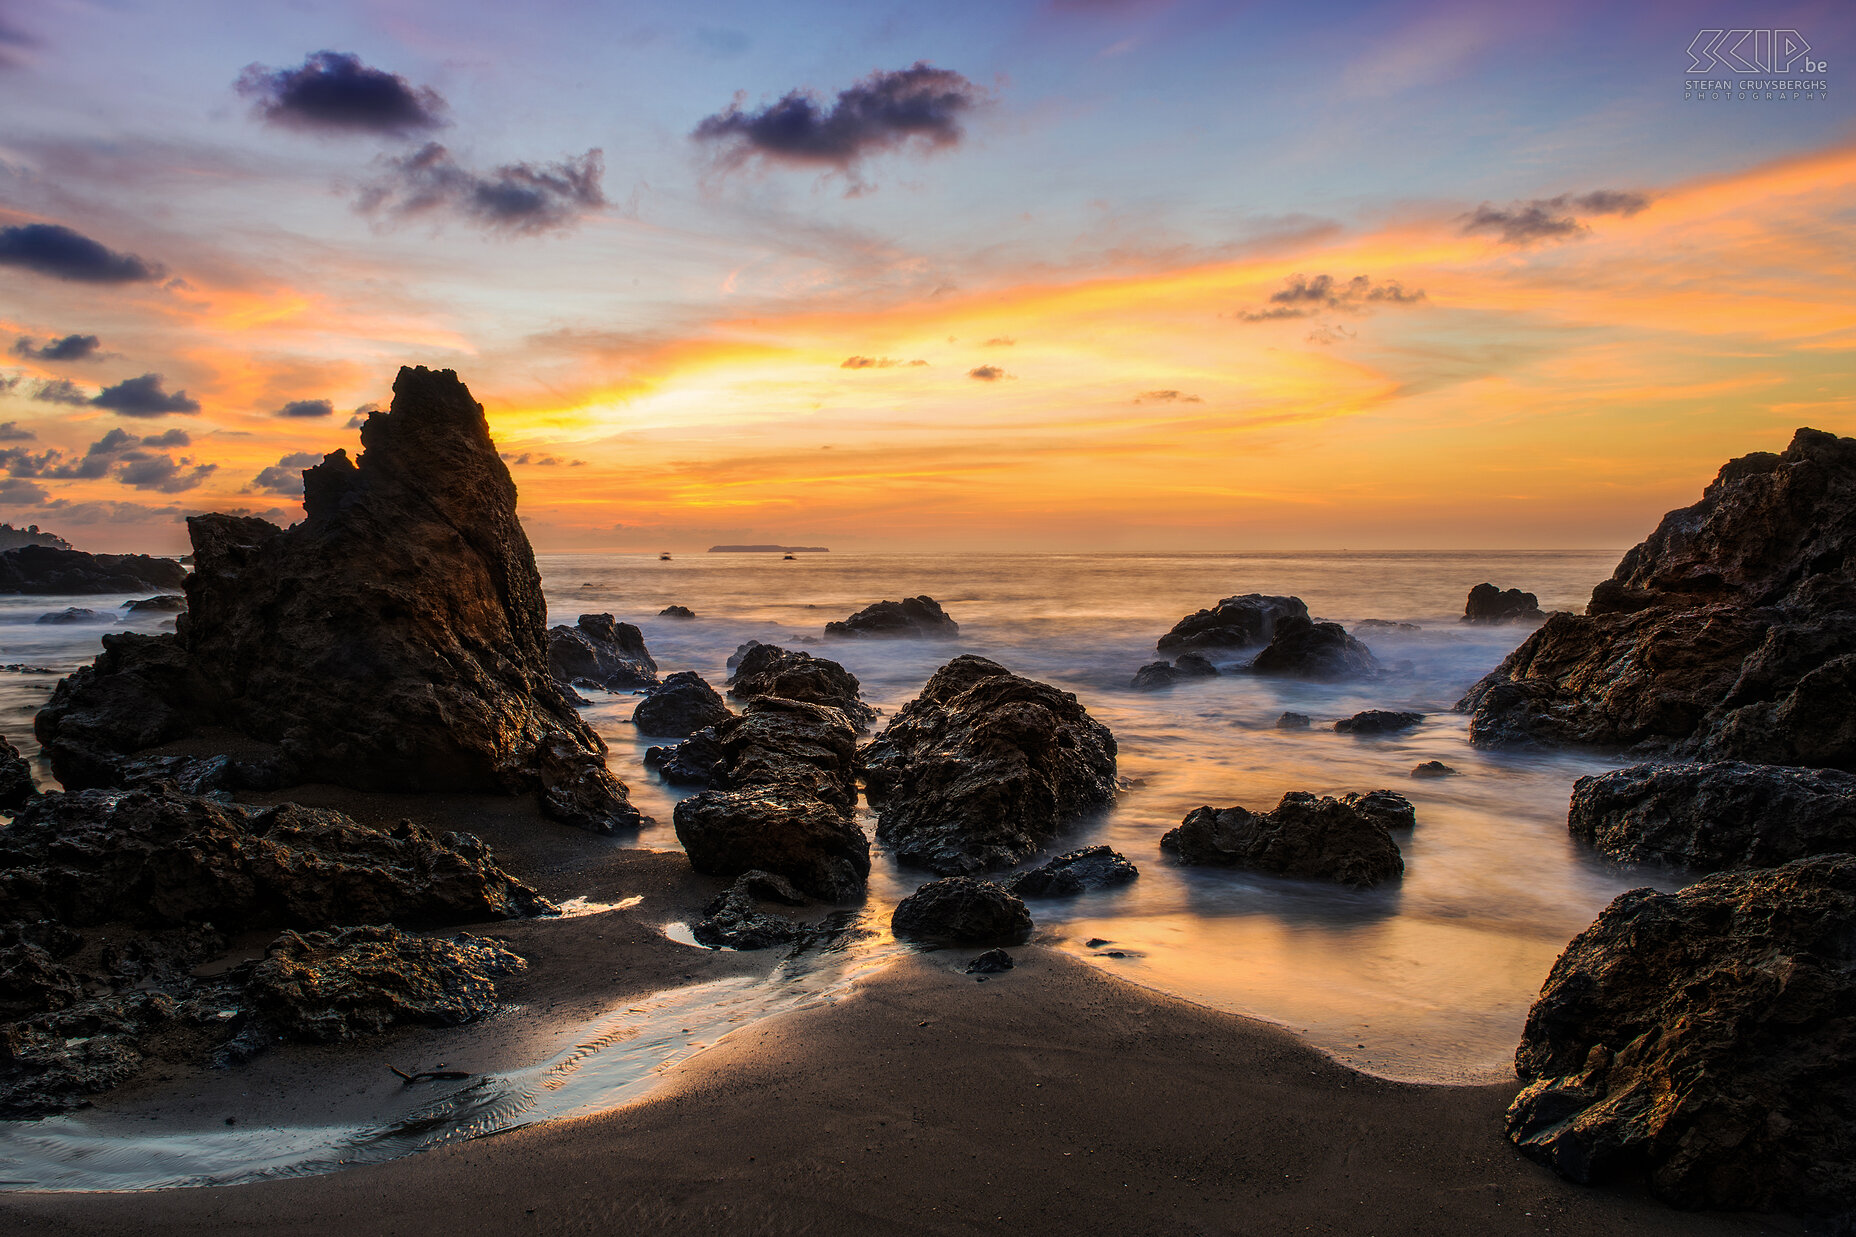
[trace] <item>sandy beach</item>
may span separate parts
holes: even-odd
[[[1514,1086],[1444,1087],[1385,1082],[1347,1069],[1278,1028],[1139,989],[1046,946],[1017,949],[1017,969],[982,982],[961,972],[972,950],[907,953],[835,1001],[748,1025],[667,1074],[641,1101],[589,1117],[549,1122],[372,1166],[256,1184],[143,1192],[0,1194],[0,1224],[19,1234],[602,1232],[917,1233],[1783,1233],[1804,1231],[1785,1217],[1682,1213],[1633,1190],[1576,1187],[1524,1159],[1502,1138],[1500,1117]],[[506,994],[522,1012],[453,1031],[416,1030],[344,1047],[284,1046],[235,1071],[177,1071],[102,1099],[101,1106],[174,1122],[229,1116],[246,1123],[348,1120],[397,1099],[401,1086],[382,1063],[445,1063],[474,1072],[507,1069],[547,1055],[584,1020],[660,988],[770,970],[774,955],[701,951],[666,940],[660,926],[697,908],[720,884],[692,874],[680,855],[639,851],[540,820],[527,800],[392,796],[300,787],[289,795],[386,822],[404,816],[479,830],[512,868],[552,897],[642,898],[625,910],[483,927],[527,956],[531,968]]]

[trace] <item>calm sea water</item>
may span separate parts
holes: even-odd
[[[831,656],[860,677],[867,698],[889,715],[911,698],[941,663],[970,651],[1074,692],[1119,740],[1121,773],[1140,782],[1108,816],[1061,841],[1061,848],[1107,842],[1140,866],[1142,878],[1123,890],[1031,903],[1041,937],[1129,979],[1206,1004],[1279,1022],[1353,1064],[1389,1076],[1442,1082],[1506,1078],[1524,1015],[1557,953],[1621,890],[1668,880],[1614,870],[1573,845],[1564,826],[1571,781],[1610,766],[1592,755],[1497,754],[1472,750],[1453,701],[1525,636],[1526,628],[1467,628],[1456,622],[1468,589],[1484,580],[1537,592],[1544,608],[1578,609],[1619,556],[1612,552],[1435,554],[800,556],[790,563],[775,555],[551,555],[540,558],[554,623],[601,611],[638,624],[664,673],[693,668],[720,688],[728,655],[750,637]],[[1414,801],[1420,824],[1402,845],[1408,872],[1397,887],[1363,892],[1239,873],[1172,867],[1158,852],[1158,838],[1198,805],[1270,807],[1288,790],[1336,793],[1382,787],[1397,789]],[[1133,692],[1127,682],[1175,620],[1226,595],[1251,591],[1300,595],[1315,615],[1350,625],[1372,617],[1419,624],[1421,631],[1364,636],[1392,673],[1370,684],[1314,685],[1237,676],[1185,683],[1166,693]],[[110,598],[0,598],[0,660],[67,672],[94,657],[102,630],[161,630],[171,616],[127,617]],[[628,724],[635,696],[603,696],[585,713],[611,746],[612,764],[656,823],[639,836],[641,846],[676,849],[670,816],[678,795],[642,768],[645,740]],[[962,625],[954,643],[822,641],[822,625],[875,601],[927,593]],[[30,719],[56,678],[0,672],[0,731],[30,753]],[[1371,707],[1424,711],[1424,725],[1389,739],[1334,735],[1331,721]],[[901,869],[877,849],[871,898],[881,913],[929,876]],[[72,604],[107,612],[106,623],[52,627],[33,620]],[[1438,782],[1410,779],[1411,767],[1438,758],[1464,773]],[[1276,731],[1273,720],[1288,708],[1315,718],[1309,732]],[[657,618],[673,602],[697,611],[695,622]]]

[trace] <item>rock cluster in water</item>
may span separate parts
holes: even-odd
[[[171,592],[182,587],[187,575],[185,568],[174,559],[143,555],[95,555],[67,548],[31,545],[0,552],[0,594],[50,595]]]
[[[1211,608],[1198,611],[1182,619],[1156,643],[1157,652],[1171,655],[1185,652],[1235,650],[1259,647],[1271,641],[1278,621],[1291,617],[1308,618],[1307,607],[1299,598],[1256,594],[1226,597]]]
[[[1839,852],[1856,853],[1856,773],[1733,762],[1642,764],[1579,779],[1574,787],[1569,814],[1570,832],[1612,859],[1628,863],[1666,864],[1703,871],[1775,866],[1811,855]]]
[[[1560,956],[1528,1018],[1516,1062],[1525,1086],[1507,1112],[1507,1133],[1522,1151],[1578,1182],[1646,1172],[1655,1193],[1676,1205],[1827,1212],[1847,1218],[1856,1195],[1856,1158],[1850,1154],[1856,1108],[1856,856],[1841,854],[1804,859],[1783,866],[1717,875],[1670,895],[1643,888],[1621,895]]]
[[[699,731],[726,722],[733,714],[722,697],[694,671],[683,671],[671,675],[637,705],[632,719],[640,733],[648,736],[687,738]]]
[[[777,697],[751,699],[744,713],[689,740],[714,752],[715,759],[708,772],[712,788],[680,801],[673,814],[677,835],[696,871],[728,878],[757,869],[784,877],[805,893],[830,902],[844,901],[862,894],[869,869],[869,842],[856,822],[855,732],[843,712],[829,706]]]
[[[879,812],[877,833],[899,860],[946,876],[1014,865],[1048,844],[1060,831],[1111,805],[1116,793],[1116,743],[1108,729],[1089,715],[1073,694],[1017,675],[986,658],[964,654],[941,667],[880,735],[857,754],[868,794]]]
[[[617,622],[610,613],[580,615],[575,626],[557,625],[547,631],[547,666],[554,680],[566,686],[621,691],[657,684],[657,664],[648,651],[641,632],[634,624]]]
[[[1856,769],[1856,616],[1856,440],[1802,428],[1782,454],[1757,453],[1727,463],[1696,505],[1668,514],[1650,537],[1626,554],[1611,578],[1595,588],[1585,615],[1554,614],[1458,705],[1471,714],[1470,734],[1477,744],[1556,743],[1655,747],[1683,758]]]
[[[232,731],[272,750],[275,759],[254,764],[274,786],[315,779],[366,790],[540,792],[544,810],[559,820],[602,831],[639,823],[622,784],[606,769],[604,745],[551,680],[544,600],[530,545],[516,517],[516,489],[490,438],[482,409],[452,372],[405,368],[399,374],[391,410],[372,413],[360,432],[365,451],[357,464],[340,450],[304,473],[306,519],[286,530],[250,516],[206,515],[188,520],[196,568],[185,584],[188,609],[174,635],[106,634],[104,655],[61,682],[36,724],[55,772],[68,787],[114,785],[125,757],[159,743]]]
[[[1314,622],[1305,616],[1293,615],[1278,620],[1269,644],[1250,662],[1250,670],[1256,674],[1322,681],[1369,677],[1378,673],[1379,665],[1369,649],[1336,622]]]
[[[1219,671],[1209,659],[1198,653],[1184,653],[1174,662],[1158,661],[1142,665],[1129,685],[1138,690],[1156,690],[1172,686],[1185,679],[1219,677]]]
[[[1467,596],[1462,622],[1476,624],[1495,624],[1513,622],[1536,622],[1544,620],[1546,616],[1539,608],[1537,595],[1516,589],[1501,590],[1493,584],[1483,583],[1474,587]]]
[[[751,641],[739,648],[729,664],[733,673],[728,694],[743,702],[761,697],[774,697],[811,702],[840,710],[860,733],[868,729],[876,717],[876,711],[861,699],[859,680],[837,662],[768,644]]]
[[[1299,878],[1325,880],[1361,889],[1400,879],[1405,868],[1401,854],[1388,829],[1388,814],[1402,818],[1391,801],[1411,805],[1392,792],[1384,791],[1357,798],[1338,799],[1301,792],[1287,793],[1273,811],[1256,813],[1239,806],[1222,809],[1201,807],[1188,814],[1179,826],[1162,837],[1161,849],[1186,865],[1241,868]]]
[[[1013,876],[1005,884],[1006,890],[1018,897],[1051,897],[1074,896],[1090,890],[1114,887],[1129,883],[1138,878],[1138,868],[1124,856],[1105,845],[1097,845],[1061,854],[1039,867]]]
[[[1421,724],[1425,714],[1408,711],[1367,710],[1337,721],[1333,728],[1336,733],[1361,735],[1393,733],[1413,728]]]
[[[827,623],[824,630],[826,637],[953,639],[959,635],[959,626],[933,598],[918,596],[897,602],[883,601],[872,605],[844,620]]]

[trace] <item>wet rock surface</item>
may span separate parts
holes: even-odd
[[[1017,675],[988,659],[964,654],[938,669],[915,700],[904,706],[881,735],[857,753],[869,796],[879,813],[877,833],[900,861],[942,874],[964,874],[1016,864],[1044,846],[1062,830],[1111,805],[1116,793],[1116,742],[1107,728],[1090,716],[1073,694]]]
[[[1419,779],[1430,779],[1460,776],[1460,771],[1438,760],[1430,760],[1419,764],[1412,769],[1409,776]]]
[[[688,620],[692,620],[697,617],[695,613],[687,607],[677,604],[672,604],[659,612],[659,617]]]
[[[547,661],[550,674],[559,684],[596,686],[612,692],[657,685],[657,664],[647,650],[641,631],[634,624],[617,622],[610,613],[580,615],[575,626],[557,625],[547,631]]]
[[[1693,507],[1673,512],[1594,591],[1585,615],[1556,614],[1465,696],[1458,708],[1471,713],[1470,738],[1479,745],[1572,744],[1660,751],[1679,758],[1856,769],[1856,715],[1847,706],[1856,680],[1856,441],[1802,428],[1783,454],[1757,453],[1728,462]]]
[[[1641,888],[1618,897],[1557,961],[1528,1017],[1515,1062],[1525,1086],[1507,1112],[1507,1134],[1524,1153],[1578,1182],[1646,1175],[1654,1193],[1678,1206],[1790,1210],[1848,1217],[1856,1192],[1856,1157],[1850,1156],[1856,1081],[1856,857],[1834,854],[1777,867],[1711,877],[1671,895]]]
[[[993,974],[1002,973],[1014,969],[1015,964],[1011,954],[1002,948],[994,948],[985,951],[970,961],[965,969],[966,974]]]
[[[892,932],[899,938],[931,943],[982,945],[1018,944],[1028,940],[1033,928],[1033,919],[1021,900],[996,883],[956,875],[927,883],[897,905],[892,917]]]
[[[56,774],[69,786],[95,785],[120,757],[175,739],[229,731],[277,746],[292,781],[319,780],[366,790],[541,792],[545,811],[568,823],[606,832],[641,822],[622,785],[606,768],[604,745],[551,682],[540,576],[516,514],[516,489],[491,440],[482,410],[452,372],[405,368],[398,375],[392,409],[371,414],[360,432],[365,451],[357,465],[340,450],[304,473],[306,519],[286,530],[248,516],[206,515],[188,520],[196,570],[185,581],[188,610],[171,636],[112,633],[96,663],[63,680],[36,722]],[[135,589],[170,588],[179,581],[162,579]]]
[[[44,919],[77,928],[118,921],[154,928],[209,922],[221,930],[370,922],[435,925],[537,915],[554,909],[541,895],[503,872],[481,840],[464,833],[435,834],[407,821],[389,832],[368,828],[335,811],[289,804],[245,811],[207,799],[163,792],[88,791],[40,796],[0,831],[0,907],[9,918]]]
[[[698,942],[708,947],[755,950],[793,942],[807,935],[809,931],[786,916],[765,912],[758,903],[768,901],[787,906],[804,906],[808,900],[784,878],[772,873],[756,870],[743,873],[732,886],[707,906],[703,918],[693,926],[693,935]]]
[[[640,733],[653,736],[686,738],[701,730],[727,721],[733,714],[719,693],[693,671],[683,671],[671,675],[637,705],[632,719]]]
[[[125,602],[121,608],[132,613],[182,613],[186,607],[186,596],[179,594],[163,594]]]
[[[727,755],[711,729],[698,732],[682,743],[674,746],[655,746],[647,748],[643,760],[646,767],[654,771],[668,784],[679,786],[710,787],[725,784],[727,771]]]
[[[34,622],[41,625],[73,625],[114,623],[115,617],[86,607],[69,607],[61,611],[49,612],[39,615]]]
[[[768,696],[813,703],[839,709],[859,732],[867,730],[876,718],[876,711],[861,699],[859,680],[836,662],[799,651],[790,651],[774,645],[752,642],[740,648],[730,664],[734,671],[728,694],[743,701]]]
[[[862,638],[954,639],[959,635],[959,626],[933,598],[923,595],[898,601],[884,601],[876,603],[850,616],[846,620],[827,623],[824,632],[827,637]]]
[[[22,806],[37,793],[30,765],[10,742],[0,735],[0,812],[10,812]]]
[[[1167,661],[1156,661],[1142,665],[1130,681],[1129,686],[1136,690],[1152,691],[1173,687],[1183,676]]]
[[[1308,617],[1307,606],[1297,597],[1248,594],[1221,599],[1214,607],[1198,611],[1182,619],[1157,641],[1156,651],[1170,655],[1189,651],[1232,650],[1259,647],[1269,642],[1279,621],[1292,616]]]
[[[686,742],[720,754],[707,773],[713,787],[678,803],[674,816],[676,831],[695,869],[710,875],[731,876],[758,869],[785,877],[806,894],[828,901],[844,901],[861,895],[869,870],[869,842],[856,822],[855,733],[842,712],[827,706],[775,697],[753,699],[743,714]]]
[[[95,555],[76,550],[42,546],[26,546],[0,552],[0,594],[46,595],[172,592],[181,588],[187,576],[186,569],[173,559],[144,555]]]
[[[524,959],[497,942],[465,933],[450,939],[412,936],[386,926],[359,926],[330,931],[282,934],[253,969],[247,989],[258,1016],[279,1035],[314,1042],[339,1042],[406,1024],[455,1026],[486,1016],[497,1008],[496,980],[525,971]]]
[[[1365,735],[1393,733],[1413,728],[1421,724],[1424,719],[1424,713],[1404,711],[1368,710],[1336,722],[1333,729],[1338,733]]]
[[[1340,796],[1340,802],[1390,831],[1413,829],[1416,824],[1415,808],[1406,797],[1394,791],[1381,789],[1367,792],[1352,792]]]
[[[1271,811],[1257,814],[1241,807],[1196,809],[1160,840],[1161,850],[1189,866],[1232,867],[1367,888],[1402,877],[1403,859],[1380,814],[1337,799],[1292,791]]]
[[[1275,723],[1275,729],[1292,730],[1305,730],[1310,729],[1312,723],[1308,715],[1291,711],[1286,711],[1279,716]]]
[[[1612,859],[1628,863],[1668,864],[1703,871],[1775,866],[1815,854],[1856,852],[1856,773],[1733,762],[1641,764],[1577,780],[1574,787],[1568,821],[1570,831]]]
[[[1462,622],[1476,624],[1492,624],[1512,622],[1539,622],[1547,617],[1539,608],[1537,595],[1516,589],[1503,590],[1492,584],[1484,583],[1474,587],[1467,596]]]
[[[1093,889],[1114,887],[1129,883],[1138,878],[1138,868],[1123,856],[1104,844],[1071,851],[1056,857],[1038,868],[1015,875],[1004,884],[1007,890],[1019,898],[1074,896]]]
[[[1366,646],[1352,636],[1338,623],[1327,622],[1315,623],[1304,616],[1292,615],[1277,621],[1271,641],[1250,664],[1252,673],[1322,681],[1370,677],[1379,671],[1378,663]]]

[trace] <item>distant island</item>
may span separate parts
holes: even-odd
[[[828,547],[816,546],[790,546],[763,544],[755,545],[717,545],[709,548],[708,553],[829,553]]]
[[[55,534],[41,531],[37,524],[21,529],[6,523],[0,523],[0,552],[31,546],[44,546],[60,549],[73,549],[70,543]]]

